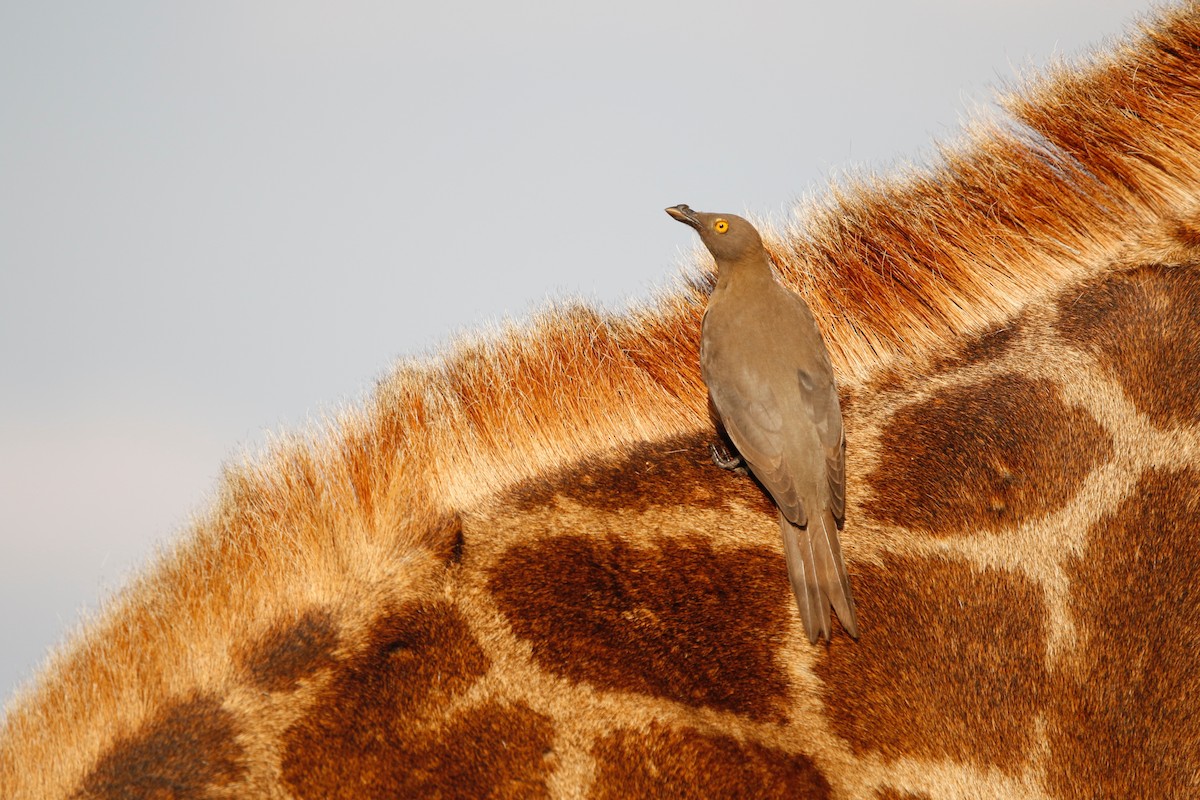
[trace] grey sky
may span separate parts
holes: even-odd
[[[178,534],[212,491],[222,461],[261,444],[267,431],[293,427],[362,396],[396,358],[431,351],[457,332],[506,316],[522,317],[548,297],[575,295],[615,308],[669,279],[694,241],[661,210],[674,203],[782,218],[794,200],[822,189],[826,178],[857,164],[879,170],[923,155],[1020,71],[1119,34],[1148,3],[1119,0],[898,0],[894,2],[586,3],[211,2],[186,4],[115,0],[105,3],[0,2],[0,525],[0,699],[32,674],[50,646],[162,544]]]

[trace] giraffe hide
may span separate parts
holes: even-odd
[[[841,387],[848,445],[845,552],[858,603],[861,640],[809,646],[792,603],[771,503],[750,479],[714,468],[705,449],[714,434],[696,358],[700,317],[714,275],[703,258],[654,302],[618,315],[561,305],[501,334],[458,342],[433,361],[401,363],[366,402],[313,433],[279,439],[267,454],[226,470],[217,499],[172,551],[156,561],[57,651],[35,682],[10,702],[0,733],[0,797],[252,797],[1182,797],[1192,792],[1200,766],[1200,590],[1200,326],[1200,6],[1189,2],[1152,20],[1136,35],[1081,65],[1057,67],[1002,100],[1012,119],[974,123],[934,166],[832,187],[783,229],[761,226],[779,275],[806,298],[823,328]]]

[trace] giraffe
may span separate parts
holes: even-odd
[[[502,336],[462,342],[437,361],[401,363],[367,402],[319,431],[282,440],[260,459],[228,468],[215,503],[184,537],[52,656],[35,683],[9,702],[0,732],[0,796],[7,798],[675,797],[968,798],[1179,797],[1194,795],[1200,763],[1198,605],[1200,498],[1200,169],[1200,3],[1185,3],[1147,22],[1139,34],[1080,66],[1059,69],[1003,99],[1015,122],[976,125],[934,168],[836,189],[782,230],[761,226],[780,277],[805,296],[822,325],[840,381],[848,445],[845,553],[859,606],[860,639],[809,646],[792,605],[770,500],[751,479],[714,468],[706,447],[715,435],[697,365],[698,322],[714,277],[703,261],[655,304],[618,315],[564,306]]]

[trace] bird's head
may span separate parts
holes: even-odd
[[[761,237],[753,225],[737,215],[697,212],[682,204],[664,209],[671,217],[694,228],[698,232],[703,243],[718,262],[735,262],[751,257],[765,257]]]

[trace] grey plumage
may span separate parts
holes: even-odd
[[[666,209],[672,217],[694,228],[717,262],[718,280],[704,317],[700,349],[702,374],[718,416],[745,463],[776,502],[790,580],[809,639],[831,638],[830,604],[852,638],[858,636],[854,602],[837,535],[845,514],[845,446],[839,401],[829,356],[807,303],[776,281],[758,231],[747,221],[734,215],[700,213],[682,205]]]

